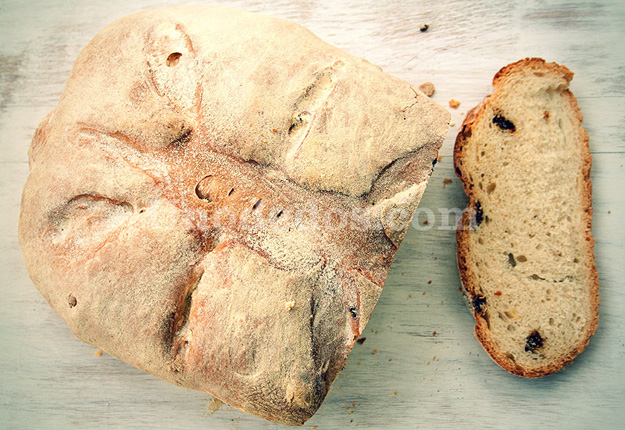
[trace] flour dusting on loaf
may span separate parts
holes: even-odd
[[[278,423],[301,425],[315,413],[369,319],[382,290],[386,275],[431,174],[432,164],[448,129],[449,114],[409,84],[386,74],[377,67],[325,43],[298,24],[224,8],[204,6],[187,6],[138,13],[112,23],[93,39],[79,55],[57,107],[40,124],[29,151],[31,174],[24,188],[19,234],[30,276],[41,293],[80,338],[110,354],[172,383],[208,392],[229,405]]]

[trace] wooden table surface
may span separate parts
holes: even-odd
[[[451,109],[453,125],[442,149],[442,161],[437,166],[420,206],[419,221],[413,223],[388,277],[382,297],[367,328],[365,344],[356,346],[321,409],[304,427],[323,429],[366,428],[371,429],[506,428],[613,429],[625,426],[625,231],[623,227],[625,198],[625,1],[442,1],[240,0],[214,2],[290,19],[308,27],[325,40],[369,61],[416,85],[429,80],[437,86],[434,100],[446,106],[451,97],[462,102],[457,110]],[[529,55],[563,63],[576,73],[571,88],[578,98],[591,139],[594,216],[594,233],[601,286],[600,325],[587,350],[562,372],[535,381],[509,375],[491,361],[473,335],[473,322],[461,295],[455,258],[453,220],[443,215],[446,209],[463,208],[467,201],[452,169],[452,144],[465,112],[490,91],[490,81],[498,68]],[[78,340],[38,293],[26,273],[16,234],[21,190],[28,173],[27,150],[36,125],[56,104],[78,51],[107,23],[130,12],[179,3],[175,1],[93,1],[0,0],[0,235],[1,239],[0,324],[0,428],[285,429],[225,406],[209,414],[210,395],[170,385],[109,356],[94,356],[96,349]],[[427,33],[418,31],[422,24],[430,25]],[[427,215],[431,224],[421,224]]]

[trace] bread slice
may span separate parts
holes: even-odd
[[[599,288],[591,231],[592,203],[590,174],[591,164],[588,135],[581,125],[583,119],[575,98],[567,88],[574,74],[565,67],[536,58],[527,58],[504,67],[493,77],[494,92],[468,114],[457,137],[454,152],[455,169],[470,200],[457,230],[457,258],[461,279],[476,320],[476,336],[493,359],[507,371],[523,377],[540,377],[557,371],[569,363],[586,347],[598,324]]]

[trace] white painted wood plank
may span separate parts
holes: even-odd
[[[625,418],[625,315],[624,270],[625,156],[625,51],[622,47],[625,3],[621,1],[584,2],[530,1],[487,2],[483,1],[272,1],[237,0],[214,2],[286,18],[307,26],[325,40],[380,65],[389,72],[416,84],[430,79],[438,87],[434,99],[443,104],[453,97],[463,103],[452,114],[455,123],[441,152],[444,156],[436,169],[420,207],[421,221],[429,209],[434,215],[427,227],[415,222],[399,252],[380,301],[369,324],[366,343],[357,345],[319,413],[305,425],[325,429],[358,427],[371,428],[532,428],[545,425],[556,428],[621,428]],[[473,321],[462,300],[455,261],[454,232],[445,226],[440,210],[465,207],[466,199],[451,167],[452,144],[464,113],[490,91],[490,80],[499,67],[526,56],[539,56],[565,64],[576,73],[572,88],[580,101],[593,152],[594,228],[602,297],[600,326],[588,349],[567,370],[540,380],[523,380],[498,369],[472,336]],[[28,173],[26,152],[35,126],[56,103],[78,51],[107,23],[130,12],[179,2],[152,1],[65,1],[61,2],[4,0],[0,5],[0,245],[1,259],[0,308],[0,423],[7,428],[155,428],[268,429],[283,428],[224,406],[210,417],[205,412],[209,395],[169,385],[109,356],[95,357],[93,348],[79,341],[36,291],[26,273],[16,236],[21,188]],[[431,25],[426,33],[418,31],[421,24]],[[443,178],[454,178],[452,183],[443,187]]]

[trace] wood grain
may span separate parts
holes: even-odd
[[[387,71],[417,85],[428,80],[436,84],[435,100],[444,105],[452,98],[462,102],[458,109],[450,109],[453,123],[438,164],[415,219],[387,279],[385,290],[368,326],[365,344],[357,345],[321,409],[304,427],[392,429],[469,428],[621,428],[625,418],[625,320],[624,217],[625,207],[625,63],[624,39],[625,3],[621,1],[394,1],[263,1],[241,0],[213,2],[289,19],[304,24],[323,39],[383,67]],[[465,207],[466,199],[452,169],[452,144],[464,114],[490,91],[490,79],[501,66],[526,56],[537,56],[564,64],[576,73],[572,86],[584,114],[593,152],[594,232],[601,287],[600,325],[587,350],[563,372],[538,380],[526,380],[509,375],[492,362],[472,335],[473,321],[460,295],[454,245],[454,217],[444,213]],[[0,238],[2,276],[0,291],[0,428],[146,428],[275,429],[282,427],[223,406],[210,416],[207,412],[210,395],[169,385],[109,356],[94,356],[95,349],[79,341],[34,288],[25,270],[16,235],[21,189],[28,173],[27,150],[36,125],[56,103],[79,50],[107,23],[130,12],[178,3],[174,1],[65,1],[61,2],[4,0],[0,5],[0,167]],[[428,32],[418,31],[422,24],[429,24]]]

